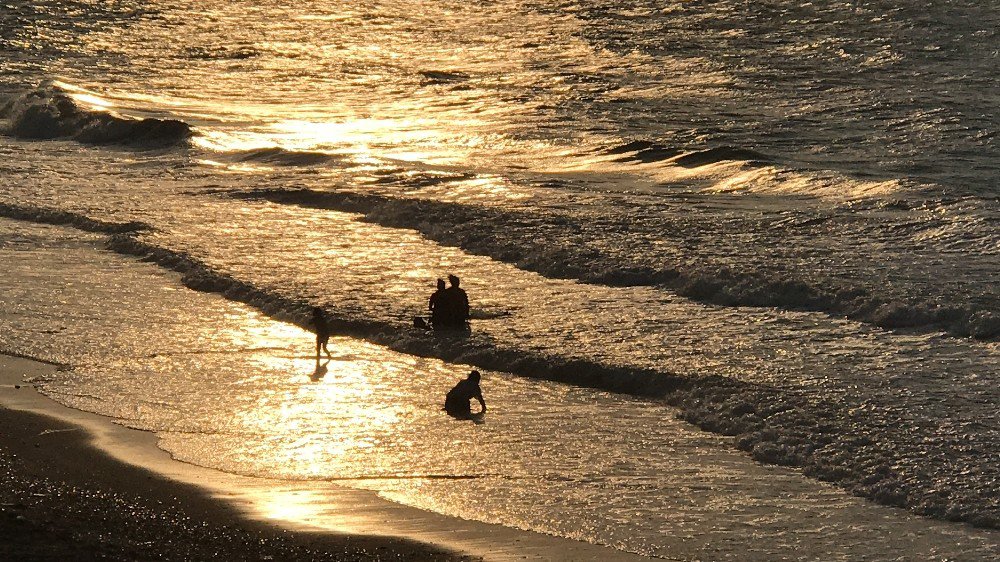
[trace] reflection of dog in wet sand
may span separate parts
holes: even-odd
[[[327,359],[326,361],[321,364],[318,361],[313,373],[310,376],[311,381],[316,382],[320,381],[327,374],[328,370],[328,365],[331,359]]]

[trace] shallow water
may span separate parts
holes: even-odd
[[[193,3],[177,0],[112,4],[8,2],[0,13],[0,174],[0,214],[33,223],[4,221],[7,246],[42,245],[68,281],[53,292],[53,308],[34,309],[31,282],[11,281],[9,305],[19,320],[3,345],[75,367],[44,386],[56,398],[163,432],[165,446],[189,461],[247,473],[334,479],[397,474],[478,476],[467,479],[348,480],[423,507],[662,554],[675,534],[657,529],[673,483],[620,480],[671,462],[674,447],[705,447],[709,456],[792,465],[861,496],[938,518],[997,527],[998,515],[998,266],[996,14],[976,3],[827,2],[813,5],[722,3],[502,2],[480,7],[457,3]],[[552,465],[508,455],[500,472],[480,458],[434,455],[436,402],[412,402],[442,392],[467,364],[501,374],[496,413],[480,431],[501,430],[500,449],[528,448]],[[470,338],[433,338],[409,329],[438,276],[459,273],[474,303],[474,332]],[[320,381],[310,381],[311,361],[290,344],[314,304],[331,312],[348,351]],[[523,501],[473,515],[451,490],[485,493],[499,481]],[[62,315],[101,318],[68,349],[46,335]],[[202,324],[189,317],[203,299],[183,286],[241,301]],[[134,278],[137,257],[182,274],[148,286]],[[322,435],[324,421],[298,417],[317,408],[343,426],[343,442]],[[566,440],[525,429],[538,417],[567,430]],[[674,414],[727,438],[691,434]],[[756,467],[767,481],[780,490],[787,473]],[[350,382],[346,395],[328,393],[337,375]],[[106,274],[79,269],[83,253]],[[542,485],[520,473],[554,475]],[[120,394],[143,380],[140,394]]]
[[[468,367],[409,356],[351,338],[335,338],[330,344],[335,356],[317,372],[309,334],[294,326],[279,323],[242,305],[179,287],[172,274],[101,251],[98,239],[62,228],[34,226],[0,220],[3,259],[12,265],[3,283],[3,332],[14,335],[5,345],[74,364],[74,369],[41,383],[46,392],[61,402],[114,417],[126,424],[158,432],[162,446],[178,459],[241,474],[323,481],[378,490],[387,498],[431,510],[612,545],[633,552],[671,558],[682,552],[710,559],[910,559],[989,559],[1000,546],[998,533],[932,521],[874,505],[786,469],[762,466],[730,450],[729,439],[706,433],[675,419],[677,411],[663,403],[540,381],[500,372],[487,372],[483,385],[490,409],[482,425],[450,420],[440,409],[440,397]],[[291,506],[284,517],[296,520]]]

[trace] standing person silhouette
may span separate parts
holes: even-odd
[[[453,417],[461,419],[473,419],[470,403],[472,399],[477,399],[481,406],[481,410],[475,415],[479,416],[486,412],[486,406],[480,386],[481,376],[478,371],[474,370],[464,380],[460,381],[447,393],[444,408],[447,413]]]
[[[454,275],[448,275],[448,280],[450,285],[443,293],[445,307],[443,322],[443,327],[451,329],[469,330],[470,309],[468,297],[466,292],[460,288],[460,279]]]
[[[327,319],[323,310],[318,307],[314,307],[311,323],[315,327],[316,335],[316,360],[318,365],[321,351],[325,354],[327,358],[332,358],[327,348],[328,341],[331,335],[331,331]]]

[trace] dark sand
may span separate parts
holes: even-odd
[[[202,490],[117,461],[90,445],[81,428],[44,416],[0,408],[0,475],[4,483],[0,492],[0,560],[434,560],[470,559],[405,539],[287,531],[271,525],[246,519],[224,503],[209,498]]]

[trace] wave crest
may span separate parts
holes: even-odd
[[[232,155],[238,162],[259,163],[282,166],[316,166],[325,164],[340,158],[336,155],[317,151],[308,151],[294,150],[277,147],[267,147],[238,152]]]
[[[151,226],[145,223],[137,221],[123,222],[113,222],[94,219],[82,214],[48,208],[4,203],[0,203],[0,215],[7,218],[45,224],[72,226],[85,231],[109,234],[132,233],[145,230],[152,230]]]
[[[662,162],[687,168],[695,168],[727,161],[744,162],[753,166],[760,166],[773,162],[773,158],[765,154],[750,149],[728,146],[723,146],[693,151],[686,151],[678,147],[664,145],[648,141],[641,140],[628,142],[603,150],[604,154],[610,156],[619,156],[615,161],[627,163],[645,163]]]
[[[168,145],[179,143],[192,136],[191,126],[181,120],[150,118],[138,119],[117,115],[111,112],[86,109],[79,104],[69,92],[54,83],[48,83],[9,101],[0,113],[6,122],[0,128],[3,134],[19,138],[43,140],[61,138],[71,138],[83,143],[94,144],[123,144]]]
[[[453,83],[466,81],[470,78],[469,75],[463,72],[455,71],[429,70],[425,70],[419,72],[423,79],[425,85],[433,85]]]
[[[229,193],[233,197],[364,214],[366,220],[383,226],[413,229],[437,243],[460,248],[470,253],[488,256],[552,278],[573,278],[584,282],[615,286],[654,286],[666,288],[692,300],[726,306],[774,307],[831,313],[892,330],[947,331],[953,335],[988,340],[1000,338],[1000,314],[972,302],[961,304],[943,304],[914,295],[906,298],[878,293],[871,288],[841,280],[812,280],[798,277],[793,273],[760,273],[702,264],[678,263],[654,266],[627,262],[619,255],[602,252],[591,245],[552,241],[538,235],[548,229],[545,217],[511,211],[426,200],[407,200],[373,195],[307,190],[261,190]]]

